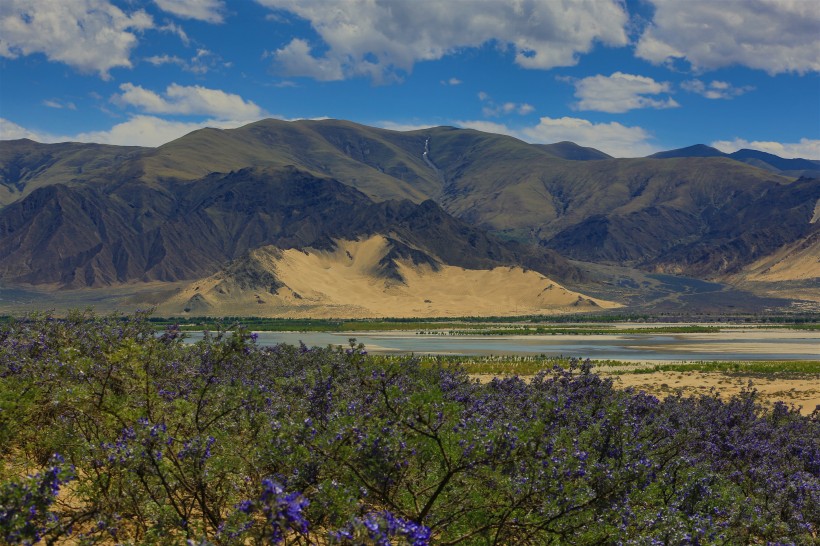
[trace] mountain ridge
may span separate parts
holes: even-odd
[[[820,176],[820,160],[815,160],[800,158],[788,159],[763,151],[744,148],[731,153],[726,153],[712,147],[700,143],[689,147],[655,153],[647,157],[657,159],[663,159],[687,157],[721,157],[728,158],[779,174],[784,174],[797,177],[810,176]]]
[[[284,121],[263,120],[235,129],[202,129],[153,149],[72,143],[49,145],[22,140],[0,145],[0,268],[0,282],[74,288],[138,282],[180,282],[216,274],[225,264],[261,247],[330,249],[332,242],[379,234],[394,242],[383,263],[383,278],[400,276],[402,259],[418,266],[447,265],[488,270],[501,265],[516,265],[569,283],[586,282],[582,267],[569,264],[560,254],[580,263],[595,263],[716,280],[736,278],[754,262],[793,249],[820,229],[815,219],[820,201],[820,179],[788,177],[739,161],[703,144],[692,147],[681,157],[617,159],[570,142],[535,146],[509,136],[444,126],[410,131],[392,131],[339,120]],[[266,178],[292,178],[291,186],[278,186]]]

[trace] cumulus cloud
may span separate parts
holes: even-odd
[[[64,63],[86,73],[96,72],[104,79],[108,79],[110,69],[117,67],[131,67],[130,54],[138,42],[135,32],[154,27],[150,16],[141,10],[129,14],[105,0],[3,0],[0,4],[0,56],[10,58],[40,53],[44,54],[49,60]]]
[[[455,86],[459,85],[463,83],[460,79],[453,77],[452,77],[447,80],[441,80],[441,85]]]
[[[750,149],[762,151],[786,158],[801,158],[817,160],[820,159],[820,140],[814,139],[802,138],[799,142],[793,143],[785,143],[765,141],[750,141],[743,139],[737,138],[730,141],[716,141],[710,145],[726,153],[731,153],[741,149]]]
[[[460,50],[492,43],[513,52],[517,64],[525,68],[540,69],[575,65],[580,54],[588,52],[598,43],[613,46],[625,46],[628,42],[626,30],[628,15],[621,0],[577,0],[573,2],[556,2],[552,0],[533,0],[526,2],[500,2],[496,0],[462,0],[458,2],[393,2],[382,0],[351,0],[329,4],[323,0],[256,0],[281,14],[288,12],[308,21],[324,43],[319,45],[325,50],[320,54],[304,39],[296,38],[273,53],[279,70],[286,76],[304,76],[322,80],[338,80],[358,76],[368,76],[377,81],[389,80],[411,71],[416,62],[439,59]]]
[[[642,157],[657,151],[657,147],[649,143],[651,136],[649,132],[639,126],[626,126],[616,122],[604,123],[594,123],[584,119],[568,117],[556,118],[542,117],[536,126],[524,129],[520,132],[528,142],[551,143],[568,140],[583,146],[593,147],[603,151],[615,157]]]
[[[636,56],[657,64],[664,63],[674,59],[686,59],[696,70],[710,70],[732,65],[740,65],[763,70],[772,75],[787,72],[804,73],[820,71],[820,31],[820,3],[812,0],[724,0],[717,2],[713,0],[650,0],[655,8],[654,18],[639,39],[636,49]]]
[[[479,99],[485,104],[482,109],[483,115],[487,117],[496,117],[516,113],[520,115],[526,115],[536,110],[531,104],[525,103],[506,102],[501,104],[495,103],[488,94],[482,91],[478,95]]]
[[[52,141],[49,136],[39,132],[27,129],[13,122],[4,118],[0,118],[0,140],[13,140],[26,138],[40,142]]]
[[[583,146],[595,148],[615,157],[643,157],[659,150],[651,143],[652,135],[643,128],[626,126],[616,122],[606,123],[594,123],[584,119],[568,117],[558,118],[542,117],[537,125],[519,128],[512,128],[503,124],[484,121],[458,121],[459,126],[487,132],[509,135],[531,143],[553,143],[563,141],[571,141]]]
[[[223,0],[154,0],[158,7],[164,11],[171,13],[179,17],[199,20],[211,23],[221,23],[225,20],[223,15],[225,7]]]
[[[147,115],[136,115],[124,122],[115,125],[107,130],[84,132],[71,135],[55,135],[27,129],[8,120],[0,118],[0,140],[28,138],[43,143],[65,142],[84,142],[123,145],[156,147],[181,137],[195,130],[209,127],[227,129],[240,127],[257,120],[230,120],[210,119],[194,122],[185,122],[169,120]]]
[[[579,110],[588,110],[612,113],[621,113],[636,109],[648,108],[659,109],[679,107],[678,103],[670,97],[662,98],[653,98],[652,96],[670,93],[670,87],[669,82],[658,82],[651,78],[619,72],[616,72],[609,76],[599,75],[578,79],[563,79],[575,85],[575,95],[579,100],[572,106]]]
[[[144,146],[156,147],[181,137],[195,130],[210,127],[226,129],[239,127],[256,120],[226,120],[212,119],[196,122],[183,122],[164,119],[155,116],[137,115],[107,130],[80,133],[71,137],[70,140],[82,142],[92,142],[108,144]]]
[[[711,81],[709,84],[697,79],[681,82],[681,89],[701,95],[709,99],[730,99],[744,94],[754,89],[754,86],[748,86],[736,87],[727,82],[716,80]]]
[[[306,40],[296,38],[283,48],[278,49],[271,54],[275,59],[281,73],[288,76],[303,76],[322,81],[334,81],[344,79],[344,73],[341,62],[337,59],[321,59],[313,57],[311,53],[311,47]],[[361,70],[366,63],[363,60]]]
[[[134,107],[148,113],[161,114],[192,115],[203,115],[212,116],[218,119],[258,119],[264,115],[264,111],[253,102],[242,99],[239,95],[227,93],[216,89],[210,89],[199,86],[181,86],[175,83],[168,86],[163,94],[159,94],[128,82],[119,86],[122,93],[112,96],[112,102],[124,106]]]

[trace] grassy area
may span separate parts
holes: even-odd
[[[713,361],[673,362],[665,364],[627,362],[614,360],[591,360],[594,369],[611,374],[643,374],[659,372],[713,372],[737,375],[757,376],[761,375],[782,376],[817,376],[820,380],[820,360],[812,361]],[[423,355],[418,357],[422,367],[458,367],[471,374],[521,375],[526,376],[553,369],[556,366],[568,368],[574,360],[566,357],[528,356],[477,356]],[[401,362],[406,356],[391,355],[382,357],[387,362]]]
[[[177,324],[182,331],[219,330],[233,330],[240,326],[253,331],[329,332],[409,331],[430,335],[474,335],[489,336],[520,335],[606,335],[715,333],[740,327],[791,329],[809,331],[820,331],[820,323],[799,322],[770,324],[729,323],[711,324],[665,324],[659,321],[656,325],[629,327],[630,321],[590,320],[573,315],[573,321],[550,322],[544,317],[516,317],[437,319],[289,319],[246,317],[228,317],[221,319],[205,317],[192,317],[183,321],[173,318],[149,318],[150,322],[158,329]]]
[[[741,375],[820,375],[820,360],[815,361],[719,361],[656,365],[649,371],[637,370],[632,373],[650,373],[656,371],[672,371],[681,372],[685,371],[714,372]]]

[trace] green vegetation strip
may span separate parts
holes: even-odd
[[[820,376],[820,360],[812,361],[711,361],[672,362],[666,364],[629,362],[613,360],[594,360],[590,362],[596,371],[612,374],[645,374],[659,372],[711,372],[737,375],[808,376]],[[568,357],[526,356],[482,356],[477,357],[424,355],[417,357],[423,367],[458,367],[471,374],[534,375],[540,372],[552,370],[556,366],[565,368],[578,361]],[[385,356],[386,361],[401,361],[402,356]]]
[[[748,319],[729,318],[716,324],[664,324],[669,318],[631,315],[598,316],[568,315],[560,316],[483,317],[385,319],[300,319],[245,317],[226,317],[219,319],[210,317],[163,318],[153,317],[148,320],[159,330],[177,324],[180,330],[186,331],[247,329],[253,331],[337,332],[390,331],[408,331],[432,335],[525,335],[662,334],[714,333],[738,327],[770,328],[820,331],[820,317],[793,317],[791,322],[785,322],[781,319],[762,318]],[[717,322],[713,319],[691,318],[678,320],[688,322]],[[12,317],[0,317],[0,322],[12,321]],[[649,326],[623,326],[631,324],[653,324]]]
[[[220,330],[234,330],[240,327],[254,331],[344,332],[353,331],[415,331],[423,333],[439,333],[443,330],[449,330],[455,335],[523,335],[560,333],[565,334],[611,334],[614,330],[621,334],[662,333],[707,333],[739,327],[747,328],[784,329],[820,331],[820,314],[810,314],[805,316],[771,317],[727,317],[697,316],[675,317],[644,315],[565,315],[555,316],[531,315],[512,317],[391,318],[385,319],[304,319],[249,317],[151,317],[147,319],[158,330],[175,324],[183,331]],[[12,324],[20,318],[8,315],[0,315],[0,324]],[[645,327],[616,327],[615,324],[653,324]],[[703,323],[709,324],[674,325],[665,324],[670,322]]]

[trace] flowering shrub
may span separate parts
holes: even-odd
[[[42,538],[52,534],[60,534],[60,523],[56,514],[49,511],[62,485],[75,478],[73,468],[67,467],[61,455],[55,454],[48,468],[42,472],[20,479],[7,481],[0,486],[0,535],[7,544],[35,544]]]
[[[198,343],[185,344],[177,327],[157,336],[143,316],[99,318],[75,312],[65,320],[42,316],[9,325],[0,331],[0,539],[11,544],[69,540],[79,544],[178,544],[183,545],[296,544],[647,544],[812,544],[820,531],[820,423],[782,404],[765,411],[751,389],[733,398],[672,396],[663,401],[639,392],[616,389],[581,362],[539,374],[529,381],[509,377],[480,385],[456,367],[421,367],[412,357],[400,362],[369,355],[353,342],[349,348],[258,347],[248,331],[210,332]],[[40,473],[23,479],[15,468],[41,467]],[[66,462],[51,458],[61,452]]]

